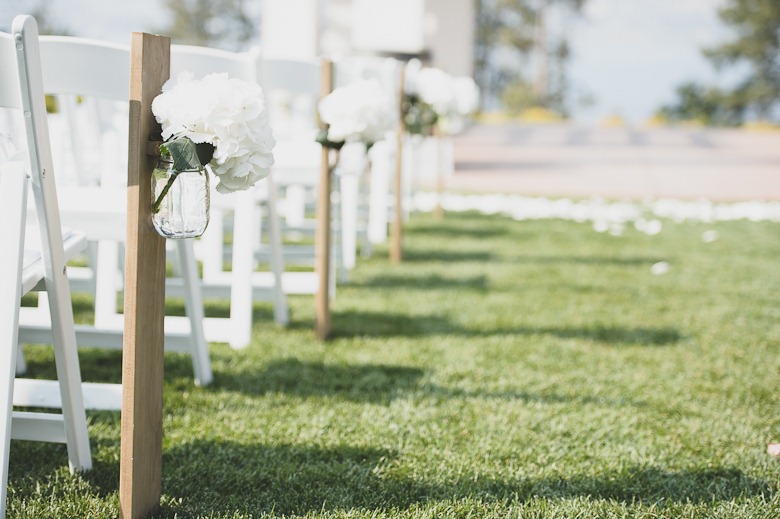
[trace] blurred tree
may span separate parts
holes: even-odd
[[[695,119],[706,124],[725,125],[741,124],[745,119],[754,117],[766,120],[778,120],[780,103],[780,0],[729,0],[718,12],[722,22],[734,29],[735,38],[731,41],[703,51],[704,55],[718,68],[737,65],[746,66],[747,73],[745,79],[734,88],[726,90],[689,83],[677,89],[678,98],[675,104],[663,107],[659,110],[658,114],[673,120]]]
[[[708,125],[727,126],[739,124],[742,120],[745,109],[745,104],[740,96],[712,87],[708,87],[692,82],[681,85],[676,92],[678,99],[675,104],[664,106],[655,114],[663,120],[672,122],[693,121]]]
[[[519,67],[519,61],[533,49],[534,42],[533,35],[529,30],[533,25],[533,10],[523,0],[477,0],[477,21],[475,51],[475,78],[483,94],[482,99],[487,101],[499,99],[502,92],[509,84],[520,81],[522,77]]]
[[[475,57],[475,75],[486,100],[499,100],[511,112],[517,112],[529,106],[541,106],[563,112],[567,92],[566,63],[570,55],[566,34],[552,34],[548,27],[548,18],[551,11],[558,10],[561,16],[579,13],[586,0],[477,0],[477,37]],[[528,71],[533,64],[533,72],[522,73],[524,68]]]
[[[718,67],[740,64],[746,64],[750,70],[746,80],[731,93],[729,101],[744,103],[746,109],[754,111],[759,118],[771,119],[773,109],[780,101],[780,0],[730,0],[719,12],[720,19],[735,30],[736,38],[727,43],[704,51],[705,55]]]
[[[51,15],[51,9],[47,9],[44,3],[40,2],[31,10],[30,15],[35,18],[39,35],[46,35],[71,36],[73,35],[67,27],[56,23]],[[55,113],[59,111],[58,101],[55,95],[45,95],[45,104],[48,113]]]
[[[36,20],[39,34],[46,35],[73,36],[72,35],[71,31],[65,26],[57,24],[51,15],[51,9],[46,7],[45,3],[38,3],[29,14]]]
[[[253,20],[249,18],[244,9],[244,0],[165,0],[164,4],[170,13],[171,19],[170,25],[159,31],[171,37],[174,43],[215,47],[230,50],[237,50],[255,35],[259,26],[259,20]]]

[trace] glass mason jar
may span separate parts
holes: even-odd
[[[209,220],[210,190],[208,165],[203,168],[179,171],[173,169],[173,161],[164,158],[159,160],[152,174],[152,220],[157,233],[166,238],[193,238],[202,235],[206,228]]]

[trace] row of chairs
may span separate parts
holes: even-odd
[[[121,348],[123,320],[117,302],[122,290],[123,240],[125,221],[129,47],[79,38],[39,36],[32,17],[15,19],[12,34],[0,34],[0,64],[19,73],[0,75],[0,124],[22,145],[23,155],[12,157],[12,146],[0,147],[0,204],[4,241],[10,247],[0,260],[0,336],[3,358],[0,380],[1,489],[0,506],[4,512],[10,438],[67,443],[71,470],[90,469],[91,461],[84,409],[119,409],[122,389],[114,385],[81,383],[77,346]],[[289,245],[314,233],[311,215],[320,157],[319,145],[315,142],[317,102],[321,93],[319,62],[266,59],[258,52],[234,53],[207,48],[175,45],[171,49],[171,76],[187,70],[197,77],[216,72],[262,84],[277,143],[273,175],[255,189],[229,195],[213,194],[210,228],[200,240],[170,240],[168,244],[176,276],[167,278],[166,293],[184,297],[186,317],[165,316],[165,350],[191,354],[195,384],[206,385],[213,380],[207,342],[228,342],[232,348],[245,348],[251,340],[253,302],[260,300],[273,302],[275,323],[283,325],[289,321],[286,295],[315,292],[318,273],[284,269],[297,260],[312,266],[314,247]],[[343,280],[355,263],[358,245],[365,253],[386,239],[389,216],[394,210],[389,193],[395,152],[393,139],[373,146],[371,177],[361,176],[365,163],[360,151],[346,154],[336,175],[339,212],[332,231],[340,245],[330,265],[338,265]],[[378,77],[395,99],[402,64],[392,59],[349,58],[336,63],[336,87],[362,77]],[[17,376],[26,370],[20,343],[53,343],[58,381],[27,380]],[[95,317],[91,325],[74,325],[70,291],[87,291],[94,297]],[[228,318],[204,317],[203,298],[230,299]],[[35,238],[26,228],[33,208],[42,247],[30,252]],[[13,406],[60,408],[62,414],[13,412]],[[38,307],[20,307],[21,296],[38,289]],[[44,92],[57,102],[57,112],[47,116]],[[330,272],[331,295],[335,295],[335,272]],[[85,267],[65,265],[78,256]],[[30,185],[34,203],[26,204]],[[405,182],[408,199],[412,183]]]

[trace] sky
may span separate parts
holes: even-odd
[[[700,48],[726,40],[729,34],[717,18],[717,9],[725,0],[588,0],[582,19],[568,22],[563,28],[570,37],[573,56],[569,75],[572,85],[580,95],[586,95],[595,101],[591,107],[574,107],[574,118],[584,121],[596,121],[612,115],[619,115],[630,122],[640,123],[648,118],[663,104],[673,101],[675,87],[684,82],[694,80],[708,83],[733,81],[736,74],[718,75],[700,52]],[[58,24],[68,28],[74,35],[127,43],[132,31],[158,31],[165,26],[166,15],[160,0],[0,0],[0,30],[7,30],[14,15],[29,12],[37,5],[45,3]],[[246,4],[255,10],[262,0],[247,0]]]
[[[681,83],[693,80],[710,83],[729,83],[735,80],[735,73],[718,73],[702,55],[700,49],[729,39],[729,32],[717,18],[717,10],[724,0],[589,0],[582,18],[571,24],[570,31],[574,56],[571,62],[570,79],[577,89],[594,97],[597,104],[586,110],[580,110],[579,118],[594,119],[616,114],[635,122],[641,122],[651,116],[660,105],[674,101],[674,89]]]

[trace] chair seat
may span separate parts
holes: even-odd
[[[37,290],[43,290],[44,266],[39,244],[31,243],[35,240],[29,237],[38,235],[28,232],[26,241],[23,260],[22,283],[22,294]],[[66,262],[70,260],[85,249],[87,245],[86,235],[80,232],[64,229],[63,232],[63,244]]]
[[[127,187],[64,186],[58,188],[58,200],[61,213],[60,217],[63,226],[78,229],[86,233],[88,240],[116,240],[118,235],[124,235],[126,224],[127,202]]]

